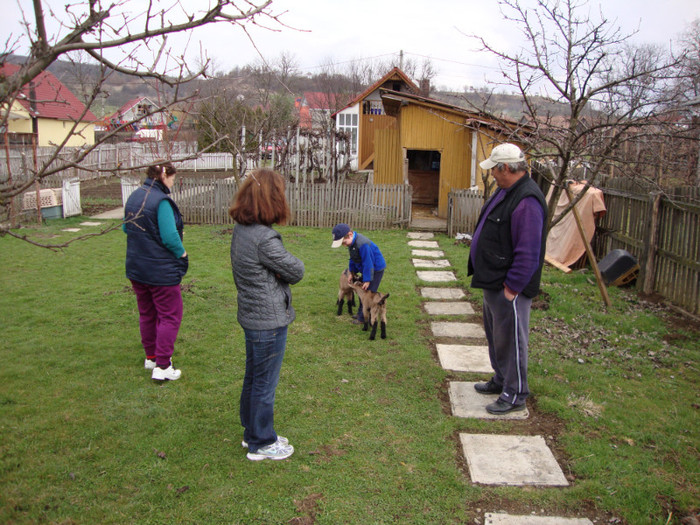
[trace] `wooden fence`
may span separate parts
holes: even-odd
[[[673,188],[662,193],[653,189],[640,190],[638,184],[625,179],[610,179],[601,186],[605,196],[607,212],[599,221],[595,242],[596,255],[598,260],[614,249],[624,249],[637,258],[641,270],[636,287],[644,293],[656,292],[693,314],[700,314],[700,188]]]
[[[452,190],[448,195],[448,203],[447,232],[448,236],[453,237],[458,233],[468,233],[473,234],[478,219],[479,213],[484,203],[483,190],[459,189],[461,190]]]
[[[289,225],[329,228],[340,222],[351,224],[353,228],[368,230],[409,227],[411,215],[411,187],[406,185],[310,184],[287,184],[286,193],[292,216]],[[181,177],[171,192],[187,223],[210,224],[229,224],[233,222],[228,215],[228,209],[237,191],[237,185],[234,179],[210,179]]]

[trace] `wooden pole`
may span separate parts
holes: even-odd
[[[647,240],[645,247],[646,258],[644,266],[642,290],[645,293],[651,293],[653,289],[655,274],[655,256],[658,246],[659,213],[661,198],[661,192],[652,193],[653,200],[649,228],[646,236]]]
[[[590,244],[586,237],[582,222],[576,206],[573,206],[572,209],[578,228],[582,240],[584,244],[587,255],[596,277],[597,283],[605,304],[608,308],[612,305],[604,282]],[[574,199],[567,181],[564,187],[570,202],[573,202]]]

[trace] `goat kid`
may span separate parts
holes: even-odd
[[[353,308],[356,304],[354,291],[349,282],[350,271],[346,268],[342,273],[339,280],[339,288],[337,304],[337,314],[339,317],[342,313],[344,303],[347,298],[348,312],[352,317],[353,313]]]
[[[383,294],[362,289],[362,282],[354,282],[350,285],[358,294],[361,302],[365,321],[364,322],[363,331],[367,331],[370,324],[372,327],[369,339],[373,341],[376,337],[377,328],[379,319],[381,319],[381,338],[386,339],[386,300],[391,294]]]

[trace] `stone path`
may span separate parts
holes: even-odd
[[[117,219],[121,220],[123,217],[123,208],[118,208],[96,215],[88,217],[93,220],[81,222],[78,226],[89,228],[96,227],[100,226],[104,224],[103,220]],[[80,232],[82,228],[64,228],[62,231],[75,233]]]
[[[488,380],[492,373],[482,321],[466,298],[465,291],[450,284],[457,281],[451,262],[446,259],[432,233],[420,232],[408,232],[412,260],[418,279],[427,285],[420,287],[420,294],[425,300],[422,305],[427,314],[437,318],[429,323],[435,342],[440,365],[447,370],[481,376],[480,382]],[[566,487],[569,483],[542,436],[530,436],[459,433],[460,441],[469,470],[471,481],[476,484],[501,486]],[[474,388],[475,381],[451,381],[448,386],[452,415],[456,417],[489,420],[521,420],[530,417],[528,410],[498,416],[487,413],[484,407],[498,396],[478,394]],[[538,516],[516,516],[500,513],[485,513],[484,525],[593,525],[589,519]],[[467,261],[460,261],[465,267]]]

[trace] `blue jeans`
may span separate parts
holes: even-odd
[[[287,333],[287,326],[269,330],[252,330],[244,329],[246,345],[246,367],[240,402],[240,417],[244,432],[243,439],[248,443],[250,452],[256,452],[259,448],[274,443],[277,439],[277,435],[274,429],[274,407],[275,393],[278,382],[286,345]]]

